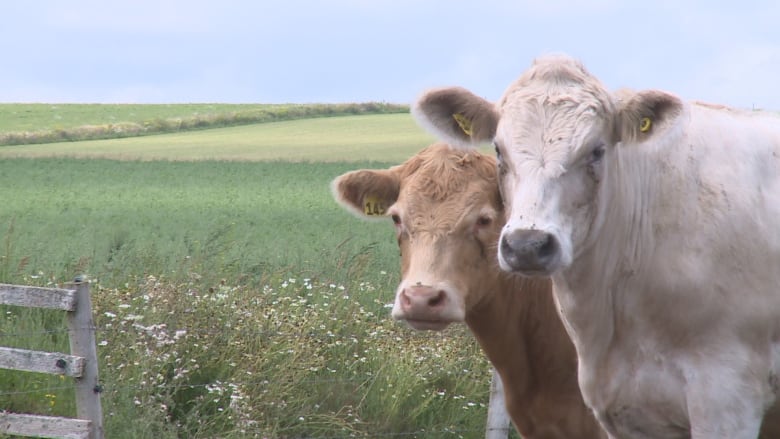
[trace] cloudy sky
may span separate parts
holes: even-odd
[[[4,2],[0,10],[0,102],[79,102],[168,103],[201,102],[259,103],[351,102],[378,101],[409,104],[424,88],[459,84],[493,101],[539,54],[564,52],[578,58],[610,88],[661,88],[687,98],[744,107],[780,110],[780,2],[773,0],[730,2],[671,0],[634,1],[614,0],[212,0],[29,0]]]

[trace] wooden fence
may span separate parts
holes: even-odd
[[[486,425],[486,439],[507,439],[512,428],[510,418],[506,408],[504,390],[502,382],[497,372],[493,368],[492,373],[492,379],[490,389],[490,395],[487,420]]]
[[[0,284],[0,304],[61,310],[67,311],[71,354],[43,352],[4,347],[0,347],[0,368],[54,374],[72,377],[75,381],[77,419],[26,414],[16,414],[0,411],[0,434],[48,438],[66,438],[103,439],[103,429],[95,336],[95,329],[92,314],[89,284],[78,279],[66,289],[34,287]]]

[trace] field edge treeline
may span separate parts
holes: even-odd
[[[198,112],[176,117],[158,117],[135,121],[130,120],[99,124],[87,123],[73,127],[56,127],[37,130],[15,131],[0,133],[0,146],[52,143],[57,142],[95,140],[130,137],[195,130],[226,127],[310,118],[355,115],[404,113],[409,112],[409,105],[374,102],[365,103],[321,104],[273,104],[257,105],[247,104],[247,110],[220,111],[218,104],[214,110],[203,113]],[[81,104],[62,104],[67,106]],[[89,104],[99,106],[104,104]]]

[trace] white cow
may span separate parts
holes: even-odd
[[[580,387],[586,402],[613,438],[756,438],[765,412],[777,397],[780,366],[780,116],[683,101],[671,94],[656,90],[611,94],[578,62],[562,55],[537,60],[506,92],[496,105],[459,88],[433,90],[422,96],[413,109],[421,123],[448,140],[465,146],[493,140],[499,159],[500,182],[509,218],[502,232],[498,258],[503,269],[534,276],[552,276],[558,308],[578,353]],[[762,437],[778,437],[776,409],[765,421]]]

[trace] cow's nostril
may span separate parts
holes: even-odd
[[[547,234],[544,240],[540,242],[540,245],[537,251],[537,254],[540,259],[543,259],[555,255],[557,251],[557,242],[552,234]]]
[[[507,237],[508,236],[502,236],[500,240],[501,251],[505,253],[511,253],[513,250],[512,246],[511,246]]]
[[[438,294],[430,299],[429,298],[428,304],[431,308],[440,306],[444,304],[446,300],[446,294],[443,290],[439,290]]]
[[[405,290],[400,294],[401,305],[406,308],[411,306],[412,302],[410,297],[408,295]]]

